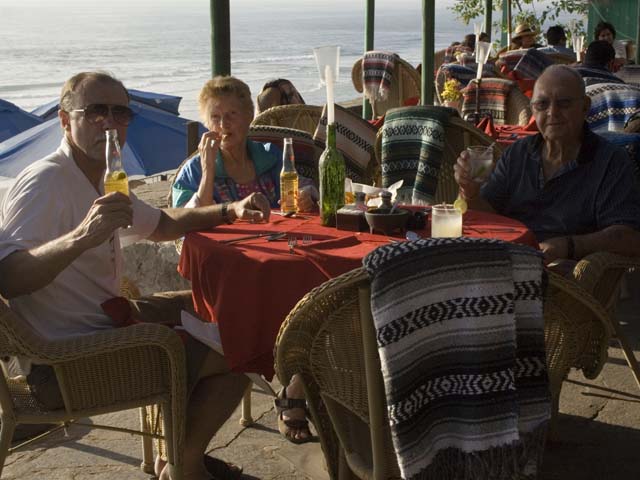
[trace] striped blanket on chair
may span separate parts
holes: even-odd
[[[377,100],[384,101],[388,96],[390,91],[395,65],[399,57],[395,53],[380,51],[369,51],[364,54],[362,69],[364,92],[366,98],[373,102]]]
[[[479,111],[481,115],[491,114],[495,125],[505,125],[507,98],[509,93],[514,86],[514,82],[510,80],[494,78],[482,79],[479,96]],[[465,118],[470,114],[475,113],[476,103],[476,94],[477,84],[471,81],[463,91],[462,117]]]
[[[363,261],[371,280],[371,304],[384,382],[388,413],[394,447],[403,478],[409,480],[425,479],[432,480],[507,480],[535,474],[544,449],[545,429],[551,412],[545,358],[542,294],[542,259],[540,253],[527,247],[494,240],[462,238],[452,239],[429,239],[385,245],[370,253]]]
[[[392,109],[387,112],[382,131],[381,160],[382,178],[382,186],[387,187],[402,179],[404,184],[398,191],[396,198],[402,202],[416,204],[430,204],[434,202],[445,141],[445,130],[449,117],[454,111],[445,107],[417,106]]]
[[[554,64],[554,61],[547,55],[533,48],[531,48],[523,55],[513,69],[517,74],[520,79],[537,79],[548,66]]]
[[[587,86],[599,84],[604,83],[615,83],[624,84],[623,80],[622,80],[612,73],[606,70],[584,66],[583,65],[579,65],[574,67],[581,75]]]
[[[602,83],[586,87],[586,93],[591,99],[591,106],[586,120],[593,131],[617,131],[622,132],[626,121],[633,113],[640,109],[640,87],[626,84],[606,83]]]
[[[443,64],[441,67],[442,72],[445,74],[447,79],[453,78],[459,81],[463,86],[467,86],[472,79],[476,78],[477,72],[477,64],[474,62],[469,62],[464,65],[456,64]],[[495,77],[494,65],[490,63],[486,63],[483,68],[483,77]]]

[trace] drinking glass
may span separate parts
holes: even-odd
[[[493,146],[473,146],[466,148],[469,155],[469,163],[471,170],[471,176],[474,181],[481,183],[485,181],[491,173],[493,165]]]
[[[449,204],[440,204],[432,207],[432,220],[431,237],[435,238],[462,237],[462,212],[457,208]]]

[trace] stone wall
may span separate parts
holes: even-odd
[[[143,241],[123,248],[124,266],[124,275],[134,282],[140,290],[142,295],[147,295],[157,292],[191,289],[190,283],[178,274],[177,267],[179,256],[173,242],[164,242],[158,243]]]

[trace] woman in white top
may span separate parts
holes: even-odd
[[[626,47],[622,42],[615,40],[616,36],[616,31],[614,26],[608,22],[601,21],[596,25],[595,32],[595,40],[604,40],[610,43],[614,48],[615,52],[614,71],[616,71],[623,65],[627,63],[627,58]]]

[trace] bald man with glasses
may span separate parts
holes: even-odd
[[[640,256],[640,197],[631,162],[624,150],[613,145],[589,130],[585,120],[590,107],[590,101],[580,74],[569,66],[555,65],[546,69],[536,82],[531,102],[532,109],[540,134],[520,140],[507,149],[497,163],[486,183],[482,184],[471,178],[467,152],[462,152],[454,168],[461,195],[466,199],[469,208],[495,212],[521,221],[536,234],[547,263],[565,259],[577,260],[595,251],[607,251],[629,256]]]

